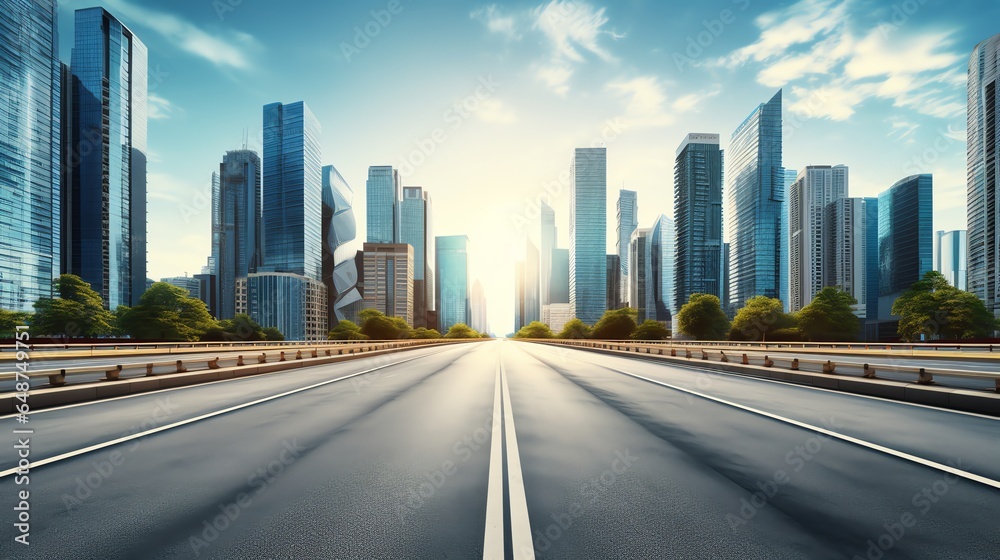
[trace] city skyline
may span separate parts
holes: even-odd
[[[965,70],[972,47],[994,33],[986,23],[991,8],[958,1],[947,8],[926,4],[900,22],[890,7],[864,3],[806,1],[784,6],[733,2],[728,24],[716,12],[699,6],[671,7],[670,19],[623,7],[581,3],[517,4],[498,6],[416,6],[406,3],[364,48],[355,47],[355,27],[362,30],[386,4],[377,2],[337,9],[337,18],[314,17],[334,10],[325,6],[274,15],[247,4],[214,6],[182,1],[165,10],[122,0],[97,2],[136,31],[150,48],[149,278],[198,273],[209,248],[208,174],[225,152],[244,145],[260,151],[259,106],[280,99],[302,99],[311,104],[324,127],[365,133],[325,135],[323,152],[357,192],[370,165],[394,165],[404,172],[403,184],[421,184],[437,198],[435,234],[467,234],[488,259],[472,254],[472,276],[483,280],[496,333],[512,323],[513,284],[508,275],[491,273],[495,267],[509,270],[524,248],[494,232],[519,233],[514,218],[525,218],[524,232],[538,231],[530,201],[560,180],[572,149],[600,139],[608,145],[609,209],[620,187],[638,191],[643,201],[639,223],[650,223],[660,212],[673,217],[669,153],[690,130],[721,132],[724,139],[754,103],[750,101],[786,85],[785,126],[797,139],[785,149],[784,162],[789,168],[834,161],[852,166],[852,195],[873,196],[902,176],[925,171],[935,173],[935,229],[964,229],[964,145]],[[448,67],[433,70],[441,79],[419,81],[429,87],[409,93],[406,108],[389,102],[385,85],[407,78],[435,48],[412,40],[429,20],[447,23],[454,34],[439,41],[468,44]],[[470,204],[468,181],[476,173],[508,193],[487,216],[464,211]],[[518,165],[474,169],[475,152],[512,146],[520,142]],[[568,246],[568,188],[562,187],[551,201],[560,234],[557,245]],[[69,61],[74,5],[60,5],[60,59]],[[338,23],[323,26],[330,45],[308,50],[301,39],[277,29],[300,29],[303,37],[321,21]],[[393,122],[392,134],[365,132],[362,124],[376,116]],[[676,40],[649,39],[654,20],[676,30]],[[776,38],[781,25],[798,25],[806,30],[794,38]],[[309,75],[303,65],[323,61],[337,70]],[[578,34],[540,23],[562,17]],[[434,153],[409,160],[422,140]],[[477,111],[444,112],[467,100]],[[566,131],[550,138],[531,132],[540,128]],[[217,124],[203,134],[197,125],[210,118]],[[890,40],[899,51],[901,63],[885,49]],[[277,61],[293,53],[302,59],[287,65]],[[370,84],[363,88],[330,88],[341,83]],[[437,127],[445,130],[444,142],[430,137]],[[801,25],[814,13],[823,13],[812,26]],[[722,30],[717,36],[708,30],[718,19]],[[365,208],[356,208],[362,232]],[[982,17],[964,17],[974,6]],[[184,223],[184,234],[176,235],[175,224]],[[823,50],[839,44],[835,55]]]

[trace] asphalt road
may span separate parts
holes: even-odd
[[[25,425],[0,417],[0,432],[31,428],[29,486],[16,485],[14,435],[0,465],[0,505],[5,512],[1,558],[248,558],[484,558],[568,558],[1000,558],[996,519],[1000,518],[1000,420],[640,360],[516,342],[500,341],[441,348],[427,348],[338,364],[151,393],[35,413]],[[15,507],[20,489],[30,489],[30,547],[16,544]]]

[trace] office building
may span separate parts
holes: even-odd
[[[399,208],[401,195],[401,183],[399,171],[390,166],[370,166],[368,173],[368,178],[366,184],[366,199],[367,231],[366,242],[388,244],[400,242],[401,233]]]
[[[490,328],[487,312],[487,302],[484,289],[482,283],[477,279],[473,284],[470,298],[471,320],[470,327],[480,333],[490,333]]]
[[[606,264],[608,275],[606,297],[606,308],[610,310],[615,310],[624,307],[621,297],[621,289],[620,282],[623,277],[620,272],[620,257],[616,254],[608,254],[606,257]]]
[[[675,225],[673,220],[661,214],[652,227],[649,240],[650,268],[651,275],[647,281],[647,289],[652,288],[655,315],[646,317],[662,322],[669,323],[676,312],[675,303],[676,299],[675,278]]]
[[[540,232],[539,261],[539,302],[541,307],[551,303],[552,293],[552,252],[557,246],[557,228],[555,224],[555,215],[554,210],[542,200],[541,204],[540,217],[541,228]]]
[[[432,327],[436,326],[428,320],[428,311],[435,310],[434,295],[434,237],[432,231],[432,207],[430,195],[422,187],[404,187],[400,208],[400,242],[412,245],[414,252],[414,327]]]
[[[726,159],[728,168],[726,173],[728,197],[726,234],[730,243],[730,306],[739,309],[750,297],[763,296],[787,300],[787,239],[785,195],[786,172],[782,165],[782,93],[780,89],[769,101],[758,106],[733,133]]]
[[[630,241],[629,270],[628,278],[629,284],[629,305],[637,310],[638,314],[637,321],[640,323],[647,319],[656,319],[655,293],[651,284],[653,276],[652,270],[651,239],[652,230],[648,228],[638,228],[632,234]]]
[[[877,214],[878,202],[876,198],[840,198],[828,204],[821,219],[823,225],[821,242],[823,246],[820,263],[822,274],[821,287],[838,287],[854,297],[857,302],[853,311],[864,322],[877,321],[878,292],[877,281],[877,245],[878,229]],[[875,276],[870,275],[874,269]],[[794,230],[792,236],[794,246]]]
[[[526,325],[525,316],[525,261],[517,261],[514,266],[515,284],[515,302],[514,331],[515,333]]]
[[[413,325],[414,293],[413,285],[414,255],[413,248],[407,244],[387,244],[365,243],[363,247],[364,271],[364,308],[376,309],[388,316],[402,318],[409,325]]]
[[[292,273],[276,272],[250,273],[246,278],[236,278],[236,314],[244,313],[264,327],[275,327],[290,341],[313,341],[326,340],[329,331],[327,316],[327,299],[326,288],[322,282],[316,279]]]
[[[808,305],[824,285],[823,263],[831,259],[823,251],[830,249],[823,232],[827,205],[848,197],[848,168],[843,165],[808,166],[800,171],[788,194],[789,206],[789,229],[788,233],[790,262],[789,267],[790,288],[788,306],[793,313]]]
[[[569,250],[557,248],[552,251],[551,296],[550,303],[554,304],[569,303]]]
[[[203,273],[201,274],[195,274],[194,277],[199,283],[200,298],[205,304],[210,314],[214,317],[218,318],[219,311],[218,310],[217,278],[214,274]]]
[[[460,323],[469,325],[470,317],[469,252],[469,238],[464,235],[438,236],[435,241],[437,270],[436,293],[439,331],[445,335],[451,327]]]
[[[674,168],[674,214],[676,222],[675,284],[676,296],[674,302],[674,310],[679,310],[693,294],[702,293],[719,296],[721,301],[729,287],[724,282],[725,270],[723,266],[723,220],[722,205],[724,153],[720,148],[720,136],[716,134],[690,133],[677,149]]]
[[[621,293],[618,299],[620,306],[628,305],[628,267],[629,245],[632,233],[638,226],[637,192],[623,189],[619,193],[616,211],[616,245],[618,252],[620,268],[615,274],[618,277],[614,283],[618,286]],[[611,277],[608,277],[609,285],[612,281]]]
[[[72,52],[69,109],[72,121],[66,128],[71,136],[63,141],[68,151],[64,199],[70,206],[64,214],[62,250],[67,252],[65,272],[78,275],[100,294],[106,307],[113,310],[122,305],[135,306],[145,290],[146,265],[147,67],[147,51],[145,45],[127,27],[102,8],[89,8],[75,11],[75,40]]]
[[[213,174],[213,209],[212,252],[219,299],[218,319],[231,319],[235,315],[236,295],[236,279],[256,272],[261,260],[261,220],[262,208],[261,167],[259,155],[251,150],[233,150],[224,155],[218,174]]]
[[[333,165],[327,165],[322,168],[322,245],[323,249],[322,264],[322,279],[327,291],[327,314],[329,329],[333,328],[341,321],[347,319],[351,309],[363,300],[359,288],[359,274],[356,258],[358,252],[353,245],[357,232],[356,224],[353,208],[353,191],[339,172]]]
[[[570,196],[569,301],[574,311],[574,316],[589,324],[594,324],[602,317],[606,307],[607,274],[606,267],[607,223],[607,180],[606,176],[607,148],[576,148],[570,170]]]
[[[166,283],[182,289],[186,291],[188,296],[197,299],[202,299],[201,288],[201,284],[198,278],[185,275],[181,277],[175,277],[161,278],[160,282]]]
[[[961,290],[967,290],[968,237],[966,230],[956,230],[952,231],[938,231],[935,236],[934,269],[944,275],[951,285]]]
[[[526,249],[524,265],[524,324],[528,324],[534,321],[540,321],[540,259],[539,252],[535,245],[529,240],[526,241]]]
[[[1000,159],[997,155],[1000,144],[1000,127],[996,126],[1000,113],[1000,97],[996,94],[1000,85],[1000,33],[976,45],[970,57],[968,65],[967,154],[968,289],[985,302],[987,309],[1000,318],[1000,194],[997,187],[1000,174]]]
[[[573,319],[572,309],[568,303],[552,303],[543,307],[543,315],[541,321],[550,327],[553,334],[558,335],[562,330],[567,322]]]

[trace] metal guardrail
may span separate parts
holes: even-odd
[[[104,381],[119,381],[123,371],[144,370],[146,376],[152,376],[188,372],[188,366],[193,367],[198,364],[204,364],[206,369],[218,369],[222,367],[234,367],[299,360],[309,358],[327,357],[414,346],[421,346],[442,343],[463,342],[463,339],[429,339],[427,340],[404,340],[388,342],[349,342],[345,344],[329,345],[321,345],[293,347],[295,354],[286,356],[286,351],[282,350],[270,355],[266,352],[250,355],[225,358],[218,357],[156,362],[122,364],[72,368],[37,370],[19,374],[15,372],[0,374],[0,381],[14,380],[20,377],[37,378],[48,377],[50,386],[59,387],[67,384],[66,378],[82,374],[95,373],[105,373]],[[173,371],[155,373],[164,368],[172,368]],[[224,360],[231,363],[227,366],[219,364]]]
[[[991,380],[995,382],[996,390],[1000,393],[1000,372],[987,372],[919,367],[884,364],[878,364],[876,368],[874,364],[855,362],[834,362],[830,360],[818,360],[785,355],[764,354],[760,352],[741,352],[731,355],[720,349],[698,345],[685,345],[680,348],[669,347],[663,344],[628,342],[564,340],[556,339],[526,339],[527,341],[608,350],[670,356],[728,363],[737,358],[742,365],[757,365],[765,367],[775,367],[777,361],[786,362],[790,371],[799,371],[802,364],[813,364],[821,366],[821,372],[808,372],[835,375],[838,366],[859,367],[864,378],[875,379],[877,369],[916,374],[916,384],[934,384],[934,375]]]
[[[868,342],[795,342],[777,341],[773,342],[739,341],[705,341],[673,340],[669,339],[662,341],[610,340],[592,341],[622,344],[632,344],[636,343],[673,346],[714,347],[750,348],[755,347],[766,349],[820,349],[843,350],[875,350],[898,351],[973,351],[977,350],[986,353],[1000,353],[1000,344],[990,343],[890,343]],[[567,339],[547,339],[553,341],[562,341]]]

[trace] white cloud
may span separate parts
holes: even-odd
[[[149,119],[156,120],[161,120],[170,118],[175,108],[170,101],[151,92],[148,96],[147,115]]]
[[[518,121],[514,111],[505,106],[503,102],[499,100],[490,98],[482,101],[475,113],[476,117],[485,122],[503,124],[510,124]]]
[[[678,114],[695,110],[699,104],[721,92],[719,87],[708,91],[691,93],[672,100],[667,96],[667,88],[660,80],[653,76],[641,76],[636,78],[608,83],[606,89],[615,94],[626,103],[625,112],[616,119],[626,128],[662,127],[671,125],[676,122]]]
[[[538,67],[535,72],[536,77],[545,84],[550,89],[559,95],[564,96],[568,93],[569,89],[568,82],[574,72],[573,68],[564,64],[556,63],[551,65],[543,65]]]
[[[158,33],[179,48],[209,61],[219,66],[227,66],[243,69],[250,68],[250,59],[247,50],[260,48],[257,42],[251,35],[241,32],[229,33],[227,38],[207,32],[191,23],[169,13],[134,5],[126,0],[104,0],[110,10],[126,19],[139,23]]]
[[[588,52],[605,61],[611,61],[614,57],[599,44],[599,39],[605,32],[601,29],[608,21],[604,8],[596,9],[588,3],[569,0],[552,0],[549,4],[536,8],[533,12],[535,19],[533,28],[541,31],[552,44],[557,56],[576,62],[584,62],[584,57],[581,51]]]
[[[494,3],[477,9],[470,13],[470,17],[485,24],[488,30],[493,33],[501,34],[512,40],[519,40],[521,37],[518,27],[518,18],[512,15],[502,15],[500,9]]]

